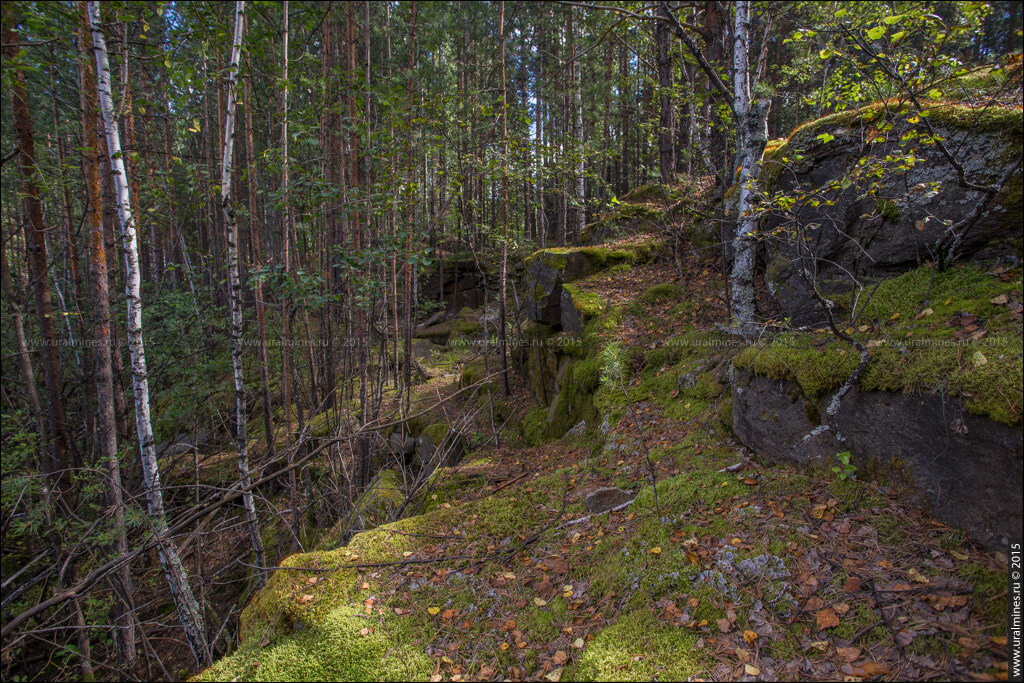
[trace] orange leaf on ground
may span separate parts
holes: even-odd
[[[837,613],[831,608],[825,608],[816,613],[816,619],[818,630],[822,630],[838,626],[840,622]]]

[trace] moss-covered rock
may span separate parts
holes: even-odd
[[[523,280],[524,303],[528,317],[533,321],[564,328],[562,308],[563,294],[563,285],[582,279],[597,272],[625,263],[633,264],[649,261],[661,247],[655,242],[642,242],[618,247],[597,246],[574,248],[556,248],[537,251],[525,260],[526,265]]]
[[[446,423],[436,423],[427,427],[417,439],[416,444],[416,459],[419,470],[432,471],[438,467],[451,467],[457,465],[466,454],[467,449],[464,437],[461,433]]]
[[[1024,257],[1019,226],[1024,218],[1024,206],[1020,200],[1021,172],[1018,168],[1000,194],[973,220],[973,213],[985,194],[962,187],[957,170],[939,149],[932,132],[954,153],[969,182],[984,186],[998,182],[1017,160],[1024,136],[1024,121],[1019,107],[980,107],[949,103],[929,107],[926,117],[892,103],[877,103],[860,109],[841,112],[804,124],[766,156],[759,185],[775,199],[760,228],[765,237],[766,286],[772,300],[764,309],[779,309],[797,327],[822,323],[826,317],[803,273],[814,272],[818,288],[828,296],[854,287],[854,278],[862,282],[904,271],[940,257],[986,259],[1005,255]],[[961,233],[953,251],[948,226],[957,226]],[[797,236],[794,226],[802,226],[805,234]]]
[[[1010,305],[1024,288],[1019,269],[999,277],[969,264],[935,273],[926,266],[881,283],[873,292],[863,292],[851,302],[849,296],[836,298],[838,316],[849,318],[855,305],[859,322],[847,331],[870,347],[872,361],[859,378],[859,389],[913,393],[941,391],[960,397],[968,411],[1011,425],[1021,423],[1023,409],[1019,400],[1024,364],[1020,322]],[[859,355],[846,344],[825,333],[784,337],[769,345],[749,347],[736,356],[734,365],[768,377],[794,380],[806,396],[815,399],[842,385],[859,363]],[[963,312],[977,317],[982,335],[972,342],[961,326],[947,323]],[[981,352],[985,362],[975,362],[974,351]],[[1007,304],[992,303],[1004,296]]]
[[[402,474],[393,469],[385,469],[375,475],[365,492],[356,499],[355,508],[363,518],[364,526],[371,527],[390,522],[406,495]]]

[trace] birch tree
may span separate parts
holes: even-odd
[[[89,85],[97,81],[95,67],[89,59],[91,44],[89,20],[84,4],[80,7],[79,48],[82,57],[79,61],[79,72],[83,138],[82,167],[88,201],[86,215],[89,231],[90,286],[93,302],[93,337],[94,343],[93,368],[97,405],[97,440],[102,461],[107,465],[107,501],[113,512],[114,534],[114,551],[124,557],[128,552],[120,467],[117,455],[117,424],[114,400],[115,391],[112,358],[113,341],[110,320],[109,282],[104,234],[102,188],[99,159],[100,149],[98,131],[96,92]],[[125,563],[117,573],[117,604],[113,607],[119,664],[129,671],[136,661],[136,644],[132,603],[133,585],[129,563]]]
[[[752,337],[756,331],[756,305],[754,285],[754,271],[756,263],[755,244],[758,217],[753,213],[755,186],[767,139],[767,122],[770,100],[756,100],[752,98],[755,82],[755,74],[760,71],[760,65],[752,70],[750,66],[749,54],[753,39],[749,1],[737,1],[735,16],[732,91],[727,86],[665,2],[659,3],[659,13],[670,21],[683,44],[705,72],[712,87],[722,95],[732,111],[737,141],[738,189],[737,225],[732,242],[734,257],[731,273],[732,286],[730,301],[735,331],[745,337]]]
[[[118,216],[120,222],[122,249],[125,262],[125,280],[127,312],[127,333],[132,369],[137,434],[149,514],[153,532],[160,545],[160,561],[185,635],[196,662],[201,666],[209,666],[212,662],[202,611],[189,585],[187,573],[173,541],[168,532],[150,414],[148,377],[143,339],[141,285],[141,277],[136,227],[129,198],[129,183],[124,162],[117,119],[115,115],[108,53],[100,19],[99,1],[89,0],[87,8],[97,69],[97,86],[101,112],[104,121]]]
[[[242,349],[243,321],[242,299],[243,291],[239,268],[238,241],[238,224],[232,193],[233,155],[239,68],[244,27],[244,0],[236,2],[234,37],[231,58],[228,68],[228,82],[221,179],[221,207],[227,232],[229,290],[231,315],[231,353],[235,388],[236,410],[236,438],[238,467],[241,487],[243,491],[243,507],[253,549],[259,586],[266,584],[265,554],[254,503],[254,497],[250,489],[251,481],[248,453],[246,402]]]
[[[752,100],[755,72],[750,72],[749,49],[752,44],[750,5],[749,1],[741,0],[736,3],[733,64],[733,107],[737,137],[737,160],[740,171],[738,181],[737,229],[733,240],[734,256],[732,272],[731,308],[738,331],[746,337],[752,336],[755,330],[756,306],[754,285],[755,255],[755,240],[757,228],[757,217],[752,213],[755,185],[767,140],[767,122],[770,100]]]

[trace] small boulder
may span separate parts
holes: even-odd
[[[527,259],[524,279],[524,296],[527,315],[533,321],[551,325],[561,325],[562,284],[576,280],[589,275],[592,269],[590,262],[582,251],[570,251],[566,253],[547,251],[541,251]]]
[[[413,357],[418,361],[429,361],[431,358],[437,346],[427,339],[416,339],[412,341],[411,347]]]
[[[466,454],[466,445],[462,434],[443,423],[429,426],[416,441],[415,452],[417,464],[421,470],[432,471],[438,467],[452,467],[458,464]]]
[[[634,498],[634,494],[628,491],[615,487],[602,487],[586,495],[585,501],[588,511],[592,514],[601,513],[619,506],[630,501]]]
[[[408,434],[404,436],[400,433],[396,432],[389,437],[389,444],[391,449],[395,454],[404,456],[414,454],[416,447],[416,439]]]

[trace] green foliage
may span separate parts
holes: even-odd
[[[830,469],[840,481],[845,481],[853,476],[856,471],[856,467],[851,464],[852,455],[849,451],[845,451],[836,454],[836,459],[841,463],[837,466],[832,466]]]
[[[600,382],[602,386],[609,387],[614,387],[622,381],[623,371],[622,349],[620,344],[616,342],[607,345],[601,352],[600,357],[601,368],[600,377]]]

